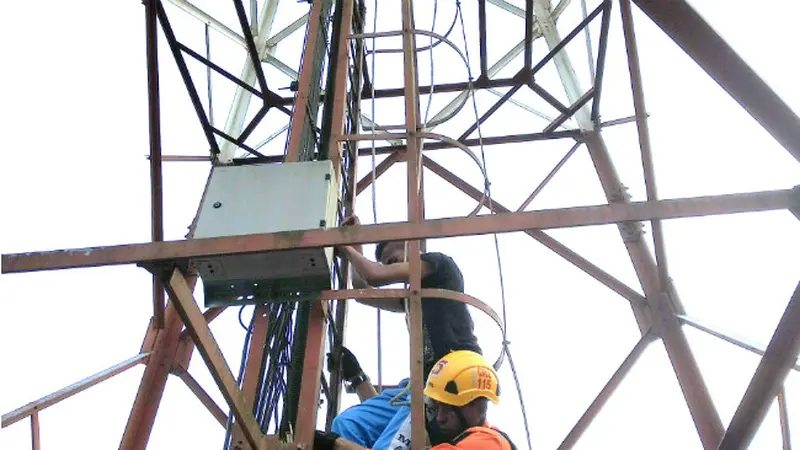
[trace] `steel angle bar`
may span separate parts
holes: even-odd
[[[479,78],[482,79],[488,78],[487,47],[486,0],[478,0],[479,8],[479,34],[480,56],[480,74]]]
[[[261,56],[262,61],[269,64],[273,66],[292,80],[294,81],[298,80],[299,76],[298,72],[269,53],[266,53]]]
[[[594,98],[595,94],[594,86],[588,91],[570,106],[567,111],[563,113],[546,127],[544,128],[543,133],[547,134],[553,132],[571,117],[590,100]]]
[[[523,211],[543,189],[567,161],[583,143],[581,142],[576,142],[570,149],[559,161],[542,181],[517,209],[517,213]]]
[[[211,127],[212,132],[220,136],[229,142],[235,144],[249,153],[262,158],[266,158],[266,156],[249,146],[239,141],[239,139],[233,137],[215,127]]]
[[[225,427],[227,423],[228,417],[197,381],[187,370],[180,369],[173,372],[177,377],[181,379],[192,392],[218,422],[221,426]]]
[[[582,138],[582,132],[576,129],[556,131],[548,134],[539,133],[516,134],[500,136],[484,136],[482,140],[483,146],[489,146],[503,144],[520,143],[546,140],[569,139],[578,140]],[[277,163],[283,160],[283,156],[273,155],[264,157],[250,158],[239,158],[232,160],[237,164],[248,164]],[[405,152],[405,147],[404,143],[399,145],[394,145],[375,147],[375,155],[383,155],[390,154],[396,151]],[[424,144],[424,151],[455,148],[459,146],[449,142],[432,142]],[[461,144],[470,147],[481,144],[481,139],[475,138],[464,140]],[[358,152],[358,156],[371,156],[372,152],[371,148],[359,148]]]
[[[40,411],[68,398],[119,374],[143,362],[151,353],[147,352],[138,355],[106,369],[64,388],[21,407],[2,416],[2,429],[31,415],[35,412]]]
[[[632,303],[642,306],[646,305],[646,300],[643,296],[564,245],[541,230],[524,230],[524,232],[598,281]],[[429,158],[424,157],[423,165],[476,201],[480,201],[483,196],[483,192],[475,188]],[[493,199],[489,204],[494,213],[511,213],[508,209]]]
[[[166,0],[178,7],[193,17],[209,26],[234,42],[244,47],[245,46],[244,37],[240,35],[219,21],[203,11],[196,6],[189,2],[184,0]]]
[[[181,43],[178,43],[178,47],[183,51],[221,75],[227,79],[233,82],[242,88],[263,99],[265,99],[265,95],[260,91],[246,83],[237,77],[188,47]]]
[[[800,118],[778,95],[692,7],[686,0],[658,1],[634,0],[638,7],[657,25],[783,146],[796,159],[800,162]]]
[[[651,145],[640,66],[633,19],[629,0],[621,0],[622,19],[630,76],[635,114],[637,119],[637,128],[647,199],[651,201],[658,199],[654,166]],[[662,290],[666,291],[669,278],[668,272],[663,229],[661,222],[656,220],[651,222],[655,252],[655,258]]]
[[[648,333],[643,335],[615,372],[572,429],[559,446],[557,450],[566,450],[571,449],[580,438],[606,403],[610,397],[625,378],[641,355],[650,343],[654,340],[654,336]]]
[[[751,343],[749,343],[744,340],[723,332],[715,328],[696,319],[688,317],[684,315],[676,315],[680,322],[732,344],[756,354],[763,356],[765,352],[764,347]],[[800,372],[800,361],[799,363],[795,357],[795,361],[792,367],[793,370]]]
[[[526,72],[530,72],[532,69],[532,47],[533,41],[534,11],[533,0],[526,0],[524,13],[525,23],[525,36],[524,40],[525,44],[524,57],[524,68]]]
[[[610,8],[610,0],[604,0],[604,2],[596,8],[569,33],[555,46],[549,51],[547,55],[540,60],[531,70],[531,77],[535,77],[535,74],[542,68],[558,53],[593,20],[602,12]]]
[[[247,127],[242,131],[239,137],[236,142],[237,145],[241,146],[249,136],[255,129],[269,110],[271,105],[265,103],[254,116],[251,120]],[[253,151],[257,151],[255,148]]]
[[[600,116],[600,104],[605,68],[608,40],[608,35],[610,24],[610,11],[613,4],[609,1],[604,4],[603,16],[601,20],[601,28],[598,46],[597,67],[593,74],[593,84],[595,92],[591,109],[591,117],[596,126],[599,126]],[[586,29],[587,43],[590,39],[588,26]]]
[[[468,137],[472,133],[507,101],[523,86],[519,84],[514,86],[505,94],[482,115],[477,122],[471,125],[457,140],[462,141]]]
[[[32,450],[41,450],[40,433],[40,426],[38,410],[34,412],[31,416],[31,432]]]
[[[403,159],[403,154],[398,151],[394,151],[387,157],[378,164],[376,164],[374,178],[376,179],[386,172],[393,165]],[[372,173],[364,175],[362,179],[358,181],[356,188],[356,195],[357,195],[364,191],[373,181],[373,177]]]
[[[197,115],[207,139],[212,154],[218,154],[220,150],[207,116],[202,105],[200,98],[189,71],[175,35],[162,5],[159,1],[157,13],[162,29],[167,40],[184,82]]]
[[[757,430],[765,417],[770,406],[780,391],[784,381],[792,365],[796,364],[798,352],[800,352],[800,282],[796,288],[755,372],[747,389],[730,423],[719,447],[720,450],[727,450],[747,448],[750,444]]]
[[[548,121],[551,122],[555,119],[539,111],[520,101],[510,98],[508,102],[539,117]],[[500,91],[495,89],[488,89],[487,91],[498,97],[503,97],[504,94]]]
[[[241,0],[233,0],[239,22],[243,32],[245,40],[248,55],[255,71],[256,77],[262,92],[268,92],[268,87],[261,63],[261,59],[254,40],[252,31],[247,21],[247,17]]]
[[[163,241],[164,236],[163,213],[163,199],[162,164],[160,108],[158,50],[158,41],[157,30],[158,24],[156,4],[158,0],[147,0],[145,4],[147,77],[148,93],[148,124],[150,153],[149,157],[151,196],[151,237],[154,242]],[[162,283],[157,277],[153,277],[153,290],[152,294],[155,326],[160,329],[164,327],[165,292]]]
[[[779,392],[777,396],[779,411],[783,446],[783,450],[791,450],[791,439],[790,434],[788,413],[787,408],[785,394],[785,388],[782,388]]]
[[[306,13],[287,26],[283,29],[276,33],[268,39],[265,43],[267,48],[274,47],[281,41],[293,33],[301,28],[307,23],[310,15]]]
[[[192,291],[180,270],[176,269],[171,273],[167,284],[172,302],[195,343],[213,378],[220,389],[235,419],[241,424],[244,435],[251,448],[256,449],[265,448],[265,437],[251,412],[247,410],[245,399],[226,361],[193,297]]]
[[[228,135],[239,135],[244,125],[252,93],[237,86],[223,129]],[[270,54],[275,51],[276,47],[266,48],[264,44],[271,32],[278,6],[278,0],[266,0],[259,15],[256,44],[256,48],[259,53],[259,59],[263,58],[263,53]],[[220,153],[216,156],[216,160],[221,163],[229,163],[235,155],[236,149],[234,142],[223,140],[220,146]],[[256,66],[246,59],[243,65],[240,78],[248,85],[256,84]],[[293,103],[293,98],[285,99],[281,98],[280,105],[288,105]],[[242,46],[248,49],[243,37]]]
[[[562,103],[546,90],[539,85],[535,82],[531,80],[528,85],[532,90],[544,100],[556,109],[562,114],[569,114],[569,108]]]
[[[418,223],[401,222],[361,226],[271,233],[135,244],[2,255],[2,273],[16,273],[71,268],[126,264],[150,264],[161,261],[172,261],[202,257],[253,253],[302,248],[313,248],[397,240],[422,239],[521,231],[532,229],[548,229],[610,224],[656,219],[670,219],[786,209],[792,202],[792,190],[769,191],[662,200],[651,202],[637,202],[565,208],[461,218],[431,219]]]

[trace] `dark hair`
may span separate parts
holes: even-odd
[[[398,242],[403,242],[401,241],[383,241],[385,242],[380,242],[376,245],[375,252],[375,259],[380,262],[381,255],[386,246],[393,243]]]

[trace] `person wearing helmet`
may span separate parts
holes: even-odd
[[[517,450],[506,433],[488,425],[486,418],[489,401],[499,405],[499,386],[497,372],[485,360],[482,355],[469,351],[455,351],[440,359],[429,374],[424,391],[425,399],[427,428],[429,439],[434,449],[443,450],[454,448],[463,449],[476,449]]]
[[[486,418],[489,401],[499,405],[499,386],[496,372],[479,353],[468,351],[454,351],[440,359],[429,373],[424,391],[425,397],[426,429],[431,450],[446,450],[450,449],[469,450],[516,450],[515,446],[508,436],[498,429],[488,425]],[[328,433],[316,431],[313,450],[363,450],[364,447],[333,432]],[[406,417],[388,448],[395,449],[411,449],[410,417]]]

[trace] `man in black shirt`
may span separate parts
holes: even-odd
[[[455,350],[467,350],[482,353],[474,333],[474,325],[466,304],[452,300],[437,298],[422,298],[425,373],[427,373],[440,358]],[[377,287],[400,282],[408,282],[410,269],[406,256],[406,246],[404,241],[381,242],[376,246],[375,257],[379,262],[374,262],[363,256],[361,246],[340,246],[341,253],[350,261],[353,268],[354,287],[359,288]],[[464,283],[462,273],[452,258],[441,253],[434,252],[421,254],[422,272],[422,288],[445,289],[464,293]],[[360,303],[391,311],[405,312],[404,299],[358,299]]]
[[[453,351],[467,350],[482,353],[474,333],[474,324],[465,303],[439,298],[422,298],[424,356],[424,374],[429,373],[436,361]],[[408,409],[395,406],[388,402],[398,393],[386,392],[345,411],[335,419],[332,430],[363,447],[379,450],[389,443],[407,417]],[[410,270],[404,241],[378,243],[374,257],[380,262],[372,261],[365,257],[360,245],[339,247],[340,252],[350,261],[353,269],[353,282],[355,288],[369,288],[409,281]],[[441,253],[425,253],[421,255],[422,269],[422,288],[444,289],[464,292],[463,276],[453,259]],[[405,299],[357,299],[360,303],[390,311],[405,312]],[[364,374],[349,380],[354,388],[367,379]],[[350,223],[358,225],[358,219],[354,216]],[[403,388],[407,383],[407,379],[399,384]]]

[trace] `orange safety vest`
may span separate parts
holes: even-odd
[[[459,447],[459,443],[464,441],[476,433],[487,434],[499,440],[501,444],[496,450],[517,450],[517,448],[507,434],[494,427],[486,426],[475,426],[477,427],[472,427],[466,430],[452,441],[452,445]],[[469,445],[462,445],[465,447],[469,447]]]

